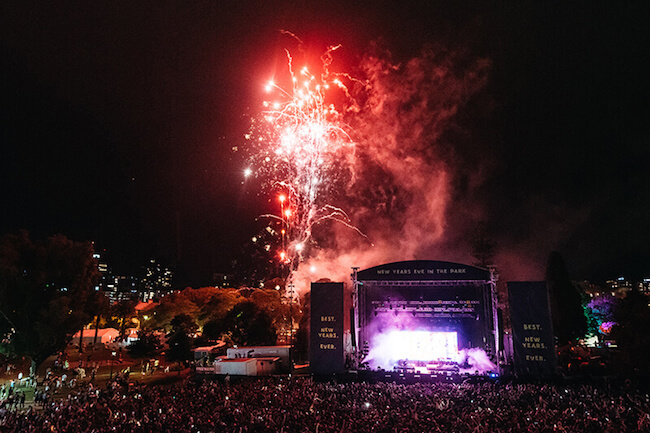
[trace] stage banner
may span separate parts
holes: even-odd
[[[515,372],[521,376],[532,376],[541,377],[554,375],[556,371],[556,362],[554,338],[550,313],[549,295],[546,282],[507,282],[513,339],[514,364]]]
[[[343,334],[344,330],[344,283],[312,283],[311,287],[310,358],[310,367],[312,374],[321,375],[326,375],[344,372]]]

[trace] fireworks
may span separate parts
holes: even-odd
[[[288,70],[291,80],[291,89],[287,91],[272,81],[266,84],[266,90],[272,99],[264,102],[264,111],[254,126],[254,132],[247,136],[254,148],[253,160],[258,174],[264,176],[267,185],[278,193],[279,214],[262,215],[279,222],[282,241],[278,259],[287,265],[291,273],[313,246],[312,230],[314,226],[326,220],[336,221],[360,233],[352,224],[344,210],[329,203],[338,187],[352,181],[352,166],[355,150],[355,144],[351,137],[339,111],[330,99],[330,92],[334,92],[345,100],[342,110],[349,109],[351,100],[339,74],[330,74],[331,53],[339,47],[329,47],[323,58],[322,73],[314,75],[306,65],[295,73],[292,56],[287,52]]]
[[[335,47],[331,47],[315,66],[305,67],[287,53],[288,73],[259,86],[261,94],[266,86],[267,100],[261,114],[254,119],[245,149],[249,154],[250,178],[262,179],[272,207],[267,216],[275,239],[270,248],[277,263],[282,261],[294,280],[303,288],[315,278],[345,279],[351,264],[372,265],[386,261],[440,254],[459,256],[466,253],[456,251],[476,211],[468,204],[475,188],[459,189],[453,185],[481,185],[484,171],[475,154],[465,155],[461,149],[472,149],[471,134],[458,134],[462,129],[455,122],[455,114],[486,84],[490,63],[484,59],[471,60],[453,53],[436,54],[426,49],[422,55],[403,63],[395,63],[387,53],[367,54],[355,70],[356,77],[330,71]],[[327,221],[337,221],[359,234],[355,226],[368,233],[372,243],[359,236],[360,242],[352,242],[346,230],[332,230],[331,224],[318,224]],[[449,225],[447,217],[454,213],[454,223]]]

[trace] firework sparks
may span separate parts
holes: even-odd
[[[252,176],[264,179],[267,187],[274,192],[272,215],[264,215],[273,220],[274,232],[281,247],[271,249],[285,266],[297,287],[308,287],[309,282],[319,278],[345,279],[352,264],[368,266],[383,262],[443,254],[447,257],[464,257],[463,235],[481,209],[466,205],[483,181],[486,163],[461,149],[472,149],[471,135],[447,133],[460,130],[455,114],[485,85],[490,67],[489,59],[466,59],[463,54],[448,52],[441,56],[428,50],[404,63],[393,63],[389,52],[366,56],[357,72],[361,79],[329,71],[334,47],[324,54],[318,73],[301,66],[288,55],[288,76],[266,84],[269,97],[262,115],[254,119],[246,150],[251,152]],[[374,243],[352,241],[348,229],[369,233]],[[337,221],[343,224],[325,225],[331,237],[321,238],[322,231],[312,229],[326,221]],[[453,186],[467,181],[473,186],[466,191]],[[455,217],[452,225],[447,219],[452,213]],[[317,250],[314,239],[320,241]]]
[[[349,217],[343,209],[328,203],[337,187],[352,180],[351,170],[356,146],[335,104],[328,100],[328,91],[339,91],[347,102],[342,109],[348,110],[352,101],[341,79],[345,75],[329,73],[329,69],[332,59],[331,53],[339,47],[335,46],[328,49],[322,59],[322,72],[314,75],[306,65],[295,72],[292,58],[287,50],[288,70],[291,80],[291,89],[287,91],[272,81],[266,84],[265,89],[273,99],[263,103],[265,108],[252,133],[247,136],[255,149],[253,157],[259,173],[265,177],[267,186],[279,192],[278,201],[280,205],[279,214],[269,214],[261,216],[278,221],[281,226],[282,247],[278,255],[280,261],[288,265],[291,273],[314,245],[312,234],[314,226],[327,220],[336,221],[364,236],[352,223]]]

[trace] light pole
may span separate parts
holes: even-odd
[[[287,236],[286,229],[288,224],[285,218],[284,201],[285,203],[286,197],[283,193],[279,196],[279,200],[281,205],[281,221],[282,223],[281,228],[282,250],[285,254],[286,252],[286,234]]]
[[[115,351],[112,351],[111,356],[110,377],[110,380],[112,380],[113,376],[113,371],[114,361],[116,353]]]
[[[290,346],[294,346],[294,319],[293,315],[294,299],[294,287],[295,287],[293,283],[288,284],[290,299],[290,337],[289,335],[290,341]]]

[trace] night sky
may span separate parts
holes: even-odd
[[[279,30],[290,31],[304,40],[303,48],[316,58],[330,45],[341,44],[333,68],[351,72],[377,43],[392,53],[394,62],[406,62],[430,46],[463,53],[464,58],[488,58],[490,66],[485,87],[456,114],[465,138],[454,152],[464,172],[482,173],[479,186],[456,179],[453,199],[460,196],[468,208],[477,209],[493,233],[506,278],[533,278],[539,275],[515,270],[522,261],[540,268],[551,250],[560,250],[574,279],[604,280],[624,275],[631,279],[650,278],[650,119],[648,107],[650,76],[648,13],[642,2],[559,2],[267,2],[32,2],[10,1],[0,4],[0,204],[0,234],[27,228],[35,238],[61,232],[76,240],[94,240],[99,249],[106,249],[117,271],[129,272],[151,256],[178,267],[181,284],[209,284],[212,272],[228,272],[230,261],[255,230],[255,218],[269,209],[268,196],[256,183],[243,181],[244,156],[231,148],[245,146],[244,136],[262,104],[264,83],[286,64],[284,48],[295,48],[297,42]],[[439,252],[416,258],[439,260],[464,258]],[[455,206],[449,207],[448,224],[453,227]]]

